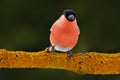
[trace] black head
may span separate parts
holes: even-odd
[[[76,17],[75,14],[74,10],[70,9],[67,9],[63,11],[63,15],[65,16],[67,20],[72,22],[73,21],[74,21]]]

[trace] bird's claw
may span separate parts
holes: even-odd
[[[73,55],[72,51],[68,51],[68,58],[71,58]]]
[[[52,53],[50,52],[55,52],[55,50],[54,46],[50,46],[49,48],[48,46],[47,52]]]

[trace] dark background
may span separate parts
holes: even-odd
[[[77,45],[73,50],[73,52],[88,52],[92,51],[103,52],[107,52],[111,53],[116,52],[120,52],[120,1],[118,0],[71,0],[67,1],[63,0],[1,0],[0,3],[0,49],[4,48],[8,50],[12,50],[14,51],[18,50],[29,51],[39,51],[43,50],[50,45],[49,38],[50,30],[51,26],[60,16],[63,10],[66,9],[70,8],[76,11],[78,25],[81,30],[79,41]],[[0,69],[0,80],[21,80],[25,79],[32,80],[80,80],[110,80],[116,79],[114,80],[120,80],[120,76],[118,75],[79,75],[75,73],[68,71],[63,70],[45,69]]]

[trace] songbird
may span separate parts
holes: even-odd
[[[58,51],[63,52],[69,52],[67,53],[72,54],[71,50],[73,49],[78,41],[79,36],[80,32],[80,30],[77,24],[76,18],[75,11],[71,9],[67,9],[65,10],[64,10],[62,14],[58,20],[53,24],[50,30],[51,31],[50,36],[50,41],[51,45],[48,49],[48,52]]]

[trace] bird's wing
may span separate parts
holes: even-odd
[[[77,25],[78,31],[78,35],[80,35],[80,30],[78,26]]]
[[[58,21],[58,19],[52,26],[50,29],[51,32],[53,28],[57,25]]]

